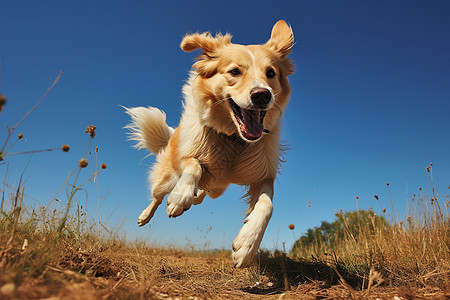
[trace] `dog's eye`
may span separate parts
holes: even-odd
[[[231,70],[230,69],[229,73],[234,76],[237,76],[241,74],[240,70],[237,68],[235,68]]]
[[[274,78],[276,74],[274,70],[272,69],[268,69],[266,72],[266,77],[270,79],[270,78]]]

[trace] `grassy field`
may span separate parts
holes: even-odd
[[[86,165],[85,157],[91,141],[95,136],[95,127],[89,126],[86,130],[88,141],[86,152],[65,183],[67,199],[51,209],[38,204],[31,207],[24,204],[24,188],[22,180],[11,189],[6,181],[1,184],[2,195],[0,213],[0,299],[247,299],[450,299],[450,257],[449,196],[440,196],[431,188],[432,195],[418,193],[409,203],[409,215],[406,220],[387,219],[387,222],[378,222],[375,213],[370,210],[368,218],[360,218],[358,212],[353,220],[343,218],[338,237],[325,243],[319,242],[299,247],[288,253],[278,251],[272,252],[260,250],[253,266],[243,269],[234,269],[229,251],[197,252],[181,249],[169,249],[142,243],[126,241],[110,232],[107,236],[98,234],[99,223],[92,223],[82,208],[74,202],[75,196],[85,184],[78,175]],[[15,141],[9,141],[22,119],[10,129],[0,155],[0,160],[6,160],[15,143],[22,138],[19,133]],[[97,177],[107,166],[103,163],[92,176]],[[65,145],[60,148],[43,151],[57,150],[69,151],[69,147]],[[432,178],[432,164],[426,170]],[[33,112],[34,106],[24,118]]]
[[[68,216],[64,230],[58,231],[62,216],[40,216],[33,219],[22,218],[20,205],[3,214],[0,223],[0,298],[5,299],[177,299],[428,299],[449,299],[449,233],[448,220],[442,223],[434,219],[430,228],[412,226],[410,230],[397,225],[376,231],[372,241],[356,238],[347,239],[329,255],[320,251],[306,258],[279,252],[270,253],[263,250],[259,253],[253,266],[243,269],[234,269],[229,251],[207,252],[194,252],[185,250],[151,247],[138,242],[130,243],[117,238],[100,238],[88,224],[78,227],[78,214]]]

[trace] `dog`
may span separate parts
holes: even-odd
[[[272,202],[274,183],[280,164],[280,120],[288,103],[291,91],[288,76],[294,73],[294,66],[289,57],[294,41],[292,29],[285,21],[281,20],[273,26],[270,38],[264,45],[243,45],[231,43],[231,35],[203,33],[188,34],[182,40],[180,47],[186,52],[201,50],[182,90],[184,98],[183,111],[179,126],[175,129],[167,125],[165,112],[153,107],[124,108],[133,121],[127,126],[131,140],[135,140],[137,149],[147,148],[156,156],[156,161],[149,175],[152,199],[150,204],[138,218],[138,225],[142,226],[149,222],[167,194],[167,213],[169,217],[177,217],[194,205],[200,204],[206,195],[213,199],[221,196],[230,184],[244,185],[247,189],[246,199],[249,205],[244,223],[232,245],[232,257],[235,267],[245,267],[250,265],[259,247],[273,210]]]

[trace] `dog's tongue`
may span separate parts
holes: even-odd
[[[255,139],[259,138],[262,134],[264,127],[260,122],[260,115],[258,110],[250,110],[242,109],[243,123],[245,124],[241,124],[241,131],[247,138],[251,139]]]

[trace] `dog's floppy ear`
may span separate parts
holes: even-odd
[[[272,30],[271,37],[266,45],[273,50],[280,53],[283,58],[290,54],[292,48],[294,43],[294,39],[293,32],[291,28],[284,20],[279,20],[274,26]]]
[[[199,49],[203,50],[203,53],[197,57],[197,61],[194,65],[199,75],[206,78],[212,77],[217,71],[218,63],[216,59],[217,54],[216,53],[218,49],[227,45],[231,44],[231,35],[227,34],[226,35],[218,34],[213,38],[210,33],[201,33],[203,34],[194,33],[196,34],[186,35],[182,41],[180,46],[183,51],[190,52]]]
[[[212,54],[217,48],[230,44],[231,44],[231,35],[227,34],[223,35],[218,33],[215,37],[212,37],[210,33],[204,33],[200,34],[196,33],[194,34],[186,35],[183,39],[180,46],[183,51],[190,52],[196,49],[200,48],[208,55]]]

